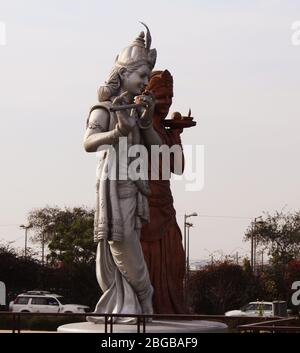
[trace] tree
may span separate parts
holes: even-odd
[[[238,308],[259,295],[259,283],[251,271],[245,270],[240,266],[227,261],[206,265],[203,269],[196,271],[191,276],[189,288],[192,308],[196,313],[207,314],[219,314],[223,315],[225,311]]]
[[[0,244],[0,280],[6,284],[7,292],[7,302],[14,300],[17,295],[28,290],[46,290],[63,295],[69,301],[89,305],[92,309],[101,295],[99,286],[96,280],[95,269],[94,263],[82,263],[68,264],[59,268],[42,266],[41,263],[28,254],[26,259],[13,248],[10,245]]]
[[[29,254],[26,259],[22,256],[18,254],[16,250],[11,247],[10,245],[0,244],[0,277],[1,281],[5,282],[7,290],[8,300],[9,301],[15,298],[16,294],[17,294],[28,289],[38,288],[41,284],[42,277],[40,270],[40,264],[35,260]]]
[[[286,265],[292,260],[298,258],[300,253],[300,212],[290,213],[286,213],[282,212],[277,212],[273,215],[266,213],[258,223],[252,222],[250,227],[247,230],[245,234],[245,239],[248,240],[253,236],[259,246],[260,245],[265,246],[273,264],[276,265]]]
[[[95,259],[96,246],[93,240],[93,233],[94,211],[83,207],[67,208],[61,209],[57,207],[46,207],[31,211],[28,218],[29,223],[33,226],[35,233],[33,240],[43,242],[49,246],[50,254],[46,257],[51,264],[58,264],[62,263],[65,265],[75,263],[93,263]]]

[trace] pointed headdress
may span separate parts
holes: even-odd
[[[156,61],[157,53],[156,49],[150,49],[152,40],[149,28],[143,22],[139,22],[146,28],[146,39],[145,37],[145,33],[142,31],[132,44],[123,49],[119,55],[117,56],[115,64],[119,66],[124,66],[126,67],[131,65],[140,64],[142,65],[143,63],[149,66],[152,71]]]

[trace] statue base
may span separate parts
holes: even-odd
[[[154,320],[151,322],[146,324],[146,333],[208,333],[227,332],[228,328],[226,324],[218,322],[211,321],[197,320],[188,321],[184,320],[177,321],[173,320]],[[88,322],[79,322],[81,323],[66,324],[58,327],[57,331],[60,333],[105,333],[104,324],[96,324]],[[123,324],[113,324],[113,333],[137,333],[137,325]],[[108,333],[110,333],[110,325],[108,325]],[[142,331],[142,324],[139,329]]]

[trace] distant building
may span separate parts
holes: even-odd
[[[197,259],[195,260],[191,260],[190,263],[190,270],[193,271],[199,270],[201,269],[209,263],[209,261],[207,260],[203,260]]]

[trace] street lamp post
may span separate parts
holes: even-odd
[[[25,240],[24,255],[25,261],[27,258],[27,235],[28,229],[32,227],[32,225],[30,224],[26,226],[22,224],[21,226],[20,224],[20,228],[25,229]]]
[[[187,304],[187,290],[189,263],[189,229],[188,232],[188,245],[187,242],[187,233],[186,229],[187,227],[189,228],[191,223],[189,223],[188,224],[187,219],[191,217],[197,216],[199,215],[195,212],[194,212],[190,214],[184,214],[184,245],[185,265],[185,269],[184,284],[185,300]]]
[[[251,239],[251,261],[250,265],[253,272],[255,275],[256,267],[256,256],[257,240],[256,235],[254,238],[254,232],[256,229],[257,225],[259,225],[263,223],[262,218],[261,216],[254,218],[254,223],[252,224]],[[260,219],[260,221],[256,221],[259,219]]]
[[[185,269],[187,269],[187,238],[187,234],[186,230],[187,226],[187,219],[191,217],[197,216],[199,215],[195,212],[194,212],[190,214],[184,214],[184,245],[185,261]],[[186,270],[185,272],[187,272]]]
[[[187,232],[187,268],[186,272],[187,278],[187,283],[189,280],[189,272],[190,268],[189,253],[189,231],[190,227],[193,227],[193,224],[188,222],[186,222]]]

